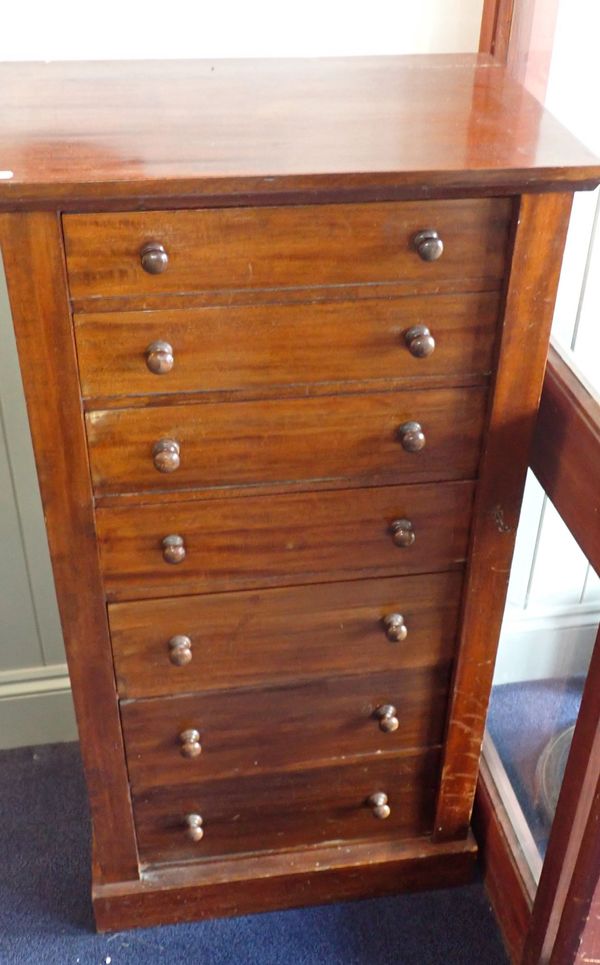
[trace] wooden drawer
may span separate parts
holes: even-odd
[[[367,673],[374,668],[390,672],[407,667],[425,667],[452,660],[463,576],[461,571],[433,575],[348,582],[137,602],[110,605],[108,610],[118,687],[121,697],[145,697],[223,689],[339,673]],[[398,632],[406,633],[405,639],[396,639],[391,628],[387,637],[384,619],[395,614],[403,617],[403,624],[398,621]],[[170,639],[188,638],[189,647],[180,640],[169,646]]]
[[[250,391],[271,387],[355,381],[490,373],[499,303],[498,293],[481,293],[323,303],[214,307],[163,311],[78,314],[74,318],[83,397],[131,396],[158,393]],[[436,345],[431,355],[422,358],[411,354],[405,334],[418,325],[428,325]],[[162,356],[146,351],[157,341],[172,347],[172,367],[160,372]],[[164,352],[164,367],[171,365]]]
[[[354,839],[403,838],[427,833],[432,830],[434,805],[438,782],[439,749],[433,748],[417,754],[371,758],[362,761],[340,762],[319,768],[202,782],[196,785],[153,789],[134,796],[134,812],[140,857],[143,864],[200,860],[220,855],[287,849],[305,845]],[[367,799],[377,791],[387,794],[390,816],[385,820],[376,819]],[[202,816],[204,835],[200,841],[191,841],[187,835],[185,820],[190,813]]]
[[[474,486],[471,482],[286,494],[270,497],[255,496],[97,509],[96,520],[101,562],[108,599],[116,600],[280,585],[443,571],[462,564],[466,555]],[[176,566],[164,560],[162,540],[172,534],[182,538],[186,555]],[[410,520],[414,541],[411,546],[398,547],[390,531],[395,520]]]
[[[263,401],[200,404],[97,411],[86,416],[93,484],[99,493],[130,493],[139,491],[221,487],[296,482],[333,481],[383,484],[426,480],[473,478],[477,472],[488,392],[483,388],[445,389]],[[159,472],[156,446],[176,446],[178,469]],[[416,421],[423,430],[426,442],[421,451],[410,451],[402,428]]]
[[[338,285],[406,280],[430,285],[452,279],[460,290],[469,290],[469,282],[484,278],[493,285],[504,275],[508,230],[512,207],[510,199],[478,199],[468,200],[401,202],[86,214],[67,214],[63,220],[70,291],[73,298],[124,296],[140,299],[149,294]],[[437,262],[425,262],[417,253],[413,241],[416,232],[435,227],[444,242],[444,252]],[[169,263],[161,274],[149,274],[142,268],[141,250],[149,243],[163,244]]]
[[[122,702],[121,710],[130,779],[134,788],[190,783],[201,780],[293,768],[334,758],[389,752],[442,743],[451,665],[447,662],[436,666],[349,676],[332,677],[284,686]]]

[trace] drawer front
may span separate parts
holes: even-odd
[[[428,668],[411,668],[394,672],[326,678],[289,686],[206,694],[195,694],[122,703],[121,710],[130,779],[134,789],[161,786],[294,767],[336,758],[397,751],[409,747],[425,747],[443,742],[450,669],[450,662]]]
[[[97,491],[105,494],[157,490],[218,487],[317,480],[382,484],[437,479],[473,478],[477,471],[488,392],[482,388],[463,389],[414,391],[265,401],[168,406],[91,412],[86,417],[93,483]],[[425,436],[416,440],[415,422]],[[424,445],[416,452],[410,447]]]
[[[504,274],[508,229],[512,207],[509,199],[465,200],[190,210],[64,215],[63,222],[70,290],[73,298],[128,296],[140,298],[151,294],[409,281],[432,285],[444,280],[455,280],[462,290],[469,290],[468,282],[483,278],[497,282]],[[435,228],[444,242],[444,252],[437,262],[425,262],[418,254],[413,240],[418,231]],[[150,275],[142,266],[142,249],[151,242],[162,245],[168,259],[164,272]]]
[[[118,686],[121,697],[146,697],[265,684],[326,674],[366,673],[375,668],[389,672],[412,667],[426,667],[452,660],[463,577],[462,571],[432,575],[250,591],[109,605],[109,618]]]
[[[272,497],[250,496],[131,507],[100,508],[95,516],[107,597],[114,600],[280,585],[443,571],[462,563],[466,556],[474,483],[462,482],[359,490],[284,494]],[[162,541],[169,536],[177,536],[183,542],[174,555]],[[186,555],[177,565],[164,559],[178,557]],[[398,540],[411,545],[397,545]]]
[[[362,762],[344,762],[320,768],[203,782],[190,786],[154,789],[134,796],[134,813],[141,862],[145,864],[192,861],[223,855],[285,849],[342,840],[410,837],[431,832],[438,780],[439,750],[435,748],[419,754],[373,758]],[[386,794],[390,813],[387,819],[376,819],[369,798],[377,792]],[[201,816],[204,834],[200,840],[191,841],[185,818],[193,814]]]
[[[107,397],[161,393],[254,390],[275,386],[429,376],[451,377],[463,374],[488,374],[491,369],[499,300],[497,293],[484,293],[362,300],[351,302],[205,308],[143,312],[102,313],[75,315],[75,328],[83,397]],[[422,335],[418,341],[412,330],[417,326],[427,326],[435,346]]]

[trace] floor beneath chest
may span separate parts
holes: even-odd
[[[89,828],[80,758],[77,744],[58,744],[0,752],[0,962],[4,965],[39,963],[46,965],[196,965],[280,965],[438,965],[507,965],[496,924],[479,882],[463,888],[228,919],[102,935],[94,934],[89,893]]]

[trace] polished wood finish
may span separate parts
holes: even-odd
[[[487,375],[491,370],[499,301],[495,291],[465,294],[320,302],[166,310],[161,311],[76,314],[74,319],[83,395],[94,398],[182,392],[208,393],[221,390],[260,390],[272,386],[413,378]],[[149,353],[154,359],[161,351],[152,348],[166,343],[165,362],[157,358],[152,364],[160,368],[160,379],[149,366]],[[415,335],[417,326],[429,325],[430,336]],[[435,352],[425,355],[422,347],[428,345],[435,339]]]
[[[162,787],[134,794],[134,810],[141,861],[147,865],[207,858],[362,839],[375,840],[379,837],[392,835],[399,840],[424,834],[432,829],[439,749],[432,748],[424,752],[343,761],[291,772],[272,771],[263,775],[201,782],[188,786]],[[191,844],[185,832],[184,815],[197,812],[202,815],[204,835],[200,847]],[[387,822],[374,820],[369,796],[385,787],[391,812]]]
[[[136,307],[132,308],[131,296],[126,295],[116,296],[106,299],[99,299],[93,296],[71,300],[73,312],[78,315],[112,315],[124,312],[166,311],[223,307],[227,308],[260,306],[264,308],[278,305],[283,307],[303,304],[344,303],[350,299],[360,304],[378,299],[390,299],[430,295],[461,295],[498,292],[503,289],[503,279],[484,275],[476,279],[464,279],[460,275],[436,281],[435,274],[417,279],[399,277],[393,282],[380,282],[363,285],[327,285],[314,287],[285,288],[282,293],[282,288],[258,289],[211,290],[173,293],[157,293],[147,292],[134,298]]]
[[[567,189],[578,183],[591,188],[597,181],[597,160],[487,55],[444,55],[277,60],[152,61],[25,64],[7,63],[0,66],[0,152],[3,168],[13,171],[12,179],[0,181],[0,205],[7,207],[55,205],[78,210],[112,206],[118,209],[205,203],[239,203],[239,199],[316,200],[328,195],[422,197],[442,192],[458,194],[514,194],[524,190]],[[148,91],[160,91],[160,98],[148,97]],[[436,227],[427,221],[418,228]]]
[[[101,931],[222,916],[247,914],[278,908],[386,895],[408,890],[412,891],[465,884],[473,877],[477,847],[471,835],[464,841],[433,845],[429,836],[413,841],[380,838],[376,835],[374,839],[284,852],[278,852],[228,859],[153,868],[150,874],[141,873],[140,880],[113,885],[94,884],[93,893],[96,924]]]
[[[598,933],[599,889],[598,829],[600,793],[600,709],[598,701],[600,682],[600,635],[599,631],[590,665],[541,876],[522,965],[537,965],[542,959],[560,965],[564,962],[592,961],[597,956],[600,937]],[[564,520],[596,569],[600,564],[600,533],[597,482],[600,465],[600,403],[555,350],[551,348],[532,454],[532,467]],[[574,468],[567,464],[574,459]]]
[[[524,482],[542,385],[555,297],[572,200],[571,194],[522,195],[507,286],[503,328],[488,431],[484,447],[474,511],[474,520],[459,641],[459,654],[455,674],[435,828],[438,839],[465,835],[470,820],[498,637],[500,630]],[[528,325],[527,351],[523,350],[523,325]],[[547,241],[541,250],[537,243],[541,236]]]
[[[53,213],[0,214],[0,247],[6,272],[12,316],[18,347],[46,522],[86,776],[96,844],[96,878],[102,882],[133,879],[137,874],[137,855],[107,623],[97,556],[87,454],[80,406],[75,349],[68,310],[59,221]]]
[[[572,857],[573,847],[567,849],[564,871],[569,875],[568,886],[549,965],[558,965],[573,960],[591,963],[600,951],[600,929],[598,920],[600,883],[600,745],[600,711],[598,699],[598,682],[600,678],[600,631],[596,640],[594,658],[589,670],[568,765],[570,773],[565,772],[561,794],[563,801],[558,835],[566,829],[566,819],[572,817],[571,840],[576,846],[576,855]],[[583,784],[578,785],[583,773]],[[574,799],[578,805],[573,808]],[[574,797],[579,789],[579,797]]]
[[[531,912],[536,885],[522,854],[521,844],[505,806],[504,787],[497,787],[497,753],[486,733],[473,815],[473,829],[480,848],[480,855],[485,887],[512,963],[520,964],[531,917]],[[507,780],[509,792],[513,788]]]
[[[507,64],[512,27],[515,8],[515,0],[484,0],[483,6],[479,50],[483,53],[490,53],[499,63]]]
[[[592,961],[598,950],[598,870],[600,862],[594,848],[597,843],[597,816],[593,816],[594,793],[598,794],[598,763],[600,756],[597,694],[600,683],[600,634],[595,646],[573,741],[544,863],[532,841],[541,874],[538,888],[533,879],[521,857],[523,842],[522,830],[517,837],[504,812],[504,800],[513,792],[510,785],[499,793],[495,787],[501,767],[489,738],[485,743],[474,820],[475,831],[484,847],[487,887],[513,960],[521,965],[536,965],[553,960],[557,964]],[[600,559],[600,532],[594,482],[600,469],[600,404],[552,346],[548,359],[530,462],[545,489],[551,492],[557,508],[593,561]],[[575,462],[576,472],[570,475],[571,462]]]
[[[497,278],[502,277],[511,206],[505,198],[449,201],[277,207],[229,208],[166,212],[136,212],[129,214],[66,215],[63,220],[70,291],[73,298],[131,296],[132,308],[138,295],[163,293],[278,288],[371,283],[401,279],[426,280]],[[424,224],[436,223],[445,239],[444,255],[433,265],[421,258],[413,240]],[[169,257],[168,269],[157,275],[149,275],[141,268],[139,251],[148,237],[164,237]]]
[[[96,519],[99,548],[108,600],[131,599],[304,583],[443,571],[462,564],[466,556],[474,486],[468,482],[295,494],[272,497],[249,496],[242,499],[227,499],[97,510]],[[164,532],[179,533],[185,544],[185,559],[177,567],[165,565],[160,547]],[[416,537],[412,545],[397,547],[388,528],[395,519],[410,516]]]
[[[597,483],[600,476],[600,403],[592,391],[583,384],[555,348],[551,347],[531,455],[531,467],[542,485],[593,566],[600,571],[600,488]]]
[[[599,630],[587,676],[577,721],[549,839],[522,961],[523,965],[536,965],[543,961],[558,965],[574,962],[589,920],[600,875],[600,865],[598,828],[600,809],[600,704],[598,697],[600,682],[600,634]],[[594,924],[592,920],[588,937],[592,935]]]
[[[123,702],[121,709],[131,782],[134,789],[197,782],[204,779],[285,770],[318,761],[323,762],[340,757],[379,754],[442,743],[450,672],[449,662],[433,666],[357,676],[324,677],[297,685],[264,686],[257,690],[238,690]],[[180,756],[180,734],[186,733],[185,743],[202,743],[202,754]],[[190,731],[199,732],[196,740],[190,739]]]
[[[442,479],[467,479],[476,477],[488,394],[482,389],[424,390],[420,392],[340,395],[311,399],[176,406],[97,411],[85,415],[94,487],[101,493],[141,492],[156,489],[206,488],[321,480],[384,484]]]
[[[108,65],[0,65],[0,130],[2,236],[28,391],[91,792],[95,843],[94,898],[101,927],[237,913],[463,879],[473,863],[468,823],[496,638],[570,192],[599,182],[600,165],[489,58],[453,56],[430,58]],[[145,94],[160,81],[160,103]],[[127,727],[127,771],[120,716]]]
[[[110,605],[108,610],[118,688],[122,697],[148,697],[308,679],[325,675],[368,672],[375,669],[391,673],[401,669],[433,666],[452,660],[463,574],[459,571],[432,575],[347,582],[158,600]],[[188,655],[180,663],[172,658],[179,647]],[[170,636],[181,629],[186,635]],[[393,614],[395,622],[387,624]]]

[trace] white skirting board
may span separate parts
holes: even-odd
[[[77,740],[77,734],[69,678],[65,664],[46,667],[29,668],[0,673],[0,749]]]
[[[508,607],[503,626],[494,677],[494,685],[530,680],[576,676],[586,674],[598,630],[600,611],[597,604],[582,606],[532,612]]]

